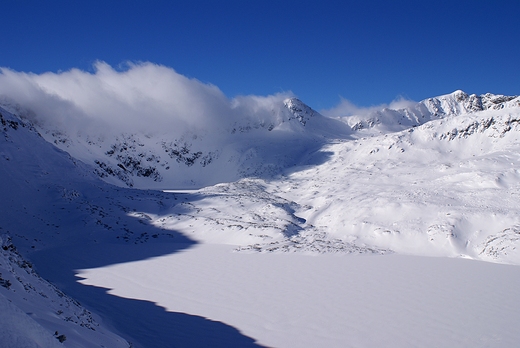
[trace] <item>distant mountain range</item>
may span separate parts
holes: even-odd
[[[307,152],[316,150],[331,139],[350,139],[360,131],[373,131],[381,133],[393,132],[421,125],[429,121],[488,110],[506,110],[519,107],[520,97],[489,94],[478,96],[459,91],[449,94],[424,100],[408,108],[395,110],[387,108],[363,115],[354,115],[335,118],[326,118],[296,98],[287,99],[274,106],[270,113],[270,118],[259,121],[245,115],[239,123],[202,126],[197,130],[185,129],[180,137],[170,137],[167,128],[162,133],[146,134],[139,130],[119,133],[115,130],[95,130],[87,132],[77,132],[72,134],[60,124],[33,125],[44,138],[73,157],[94,167],[97,175],[110,183],[122,186],[141,188],[189,188],[205,186],[251,176],[268,177],[297,164],[305,158]],[[12,111],[17,109],[9,106],[3,106]]]

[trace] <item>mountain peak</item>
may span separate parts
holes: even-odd
[[[314,117],[318,113],[300,100],[297,98],[293,97],[284,100],[284,106],[290,111],[293,116],[288,119],[297,119],[304,126],[310,118]]]
[[[470,96],[467,93],[459,89],[451,93],[450,95],[454,97],[458,100],[463,100],[468,98]]]

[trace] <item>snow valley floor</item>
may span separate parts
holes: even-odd
[[[255,338],[260,345],[275,347],[392,347],[487,346],[514,347],[520,341],[520,334],[514,328],[519,319],[520,305],[515,299],[520,295],[520,271],[518,267],[458,259],[392,255],[379,256],[355,255],[249,254],[232,252],[229,246],[205,244],[183,252],[150,259],[95,269],[81,270],[78,275],[82,284],[107,288],[112,296],[150,301],[170,311],[197,315],[226,323],[238,329],[245,335]]]
[[[220,125],[218,138],[208,130],[179,132],[179,139],[164,140],[165,134],[136,133],[105,137],[57,128],[60,124],[31,123],[31,114],[7,102],[2,112],[1,191],[6,199],[1,200],[0,299],[4,346],[16,346],[17,342],[48,342],[46,346],[87,347],[324,347],[516,347],[520,341],[518,296],[520,291],[520,154],[520,102],[518,97],[469,95],[459,91],[399,109],[385,109],[346,118],[324,117],[294,98],[262,102],[261,120],[235,118],[232,125]],[[30,327],[30,336],[21,328]]]

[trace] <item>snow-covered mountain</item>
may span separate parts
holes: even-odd
[[[234,258],[259,265],[267,259],[272,275],[285,270],[272,265],[285,264],[286,258],[255,259],[259,256],[275,253],[346,254],[445,256],[520,265],[520,152],[520,98],[488,94],[477,96],[458,91],[422,101],[402,110],[385,109],[362,115],[327,118],[295,98],[283,98],[244,107],[244,101],[235,100],[230,121],[204,122],[183,127],[181,123],[162,129],[74,127],[58,118],[42,119],[33,105],[30,110],[13,99],[4,98],[0,107],[0,174],[1,210],[0,300],[3,337],[9,337],[8,345],[19,341],[42,346],[62,345],[73,347],[166,346],[173,341],[179,346],[226,346],[226,342],[239,342],[241,346],[282,346],[295,345],[305,332],[312,347],[325,337],[341,337],[331,345],[345,342],[340,330],[313,336],[307,326],[299,326],[301,315],[311,321],[317,309],[309,305],[314,314],[286,311],[269,314],[253,315],[242,307],[225,306],[218,297],[204,305],[188,288],[171,295],[184,279],[175,280],[175,273],[162,277],[171,267],[184,274],[183,267],[166,262],[171,255],[178,255],[218,286],[218,279],[230,276],[215,269],[206,274],[203,265],[209,267],[207,259],[189,259],[207,248],[210,262],[223,267],[235,267]],[[227,287],[225,301],[243,301],[247,294],[234,294]],[[265,329],[284,322],[290,335],[274,334],[285,330]],[[498,332],[517,332],[504,322]],[[273,298],[254,306],[260,312]],[[467,328],[458,326],[452,330],[464,336]],[[335,308],[325,306],[328,314],[341,315]],[[520,336],[511,334],[503,339],[512,343]],[[287,268],[287,274],[303,272],[300,268]],[[21,325],[4,324],[12,317]],[[517,308],[508,314],[514,324]],[[58,336],[66,335],[67,341],[59,343]],[[263,294],[253,291],[258,302]],[[27,336],[19,327],[28,326]],[[149,268],[138,268],[145,260]],[[268,283],[275,284],[280,280],[274,277]],[[98,287],[110,288],[109,294]],[[69,123],[83,116],[75,115]]]
[[[352,116],[339,119],[326,118],[294,97],[278,101],[268,111],[269,117],[246,116],[233,123],[201,126],[197,130],[187,129],[177,137],[172,137],[167,130],[153,134],[138,131],[117,133],[93,131],[72,133],[58,124],[48,124],[37,128],[44,138],[77,159],[93,166],[97,174],[108,182],[122,186],[142,188],[186,188],[201,187],[248,177],[269,177],[293,166],[303,159],[309,150],[316,151],[330,139],[348,139],[352,133],[344,123],[354,131],[375,131],[382,133],[401,130],[420,125],[433,120],[488,110],[499,110],[519,107],[520,101],[518,97],[487,94],[480,96],[466,94],[460,90],[450,94],[422,101],[409,108],[394,110],[388,108],[363,116]]]
[[[94,167],[97,175],[108,182],[121,186],[144,188],[186,188],[201,187],[251,176],[260,177],[269,177],[297,164],[309,149],[317,150],[330,136],[343,137],[349,133],[348,127],[340,122],[322,116],[296,98],[290,98],[276,102],[271,109],[263,110],[269,116],[261,118],[256,115],[245,115],[238,121],[226,124],[211,124],[199,126],[197,130],[189,129],[169,133],[168,129],[152,134],[138,130],[119,133],[115,129],[108,132],[96,130],[89,132],[80,131],[72,134],[60,124],[48,124],[36,127],[44,138],[77,159]],[[10,107],[14,112],[17,107]],[[179,137],[172,136],[175,132]]]
[[[360,116],[355,115],[348,117],[347,123],[355,130],[375,129],[379,132],[397,131],[420,125],[430,121],[443,118],[475,113],[486,110],[500,110],[514,108],[520,106],[520,98],[516,96],[495,95],[490,93],[484,94],[479,96],[474,94],[470,95],[460,90],[453,92],[454,93],[426,99],[412,106],[401,109],[394,109],[386,108]]]

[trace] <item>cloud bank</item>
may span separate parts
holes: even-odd
[[[173,68],[147,62],[141,63],[126,63],[126,69],[118,71],[103,61],[94,63],[93,73],[76,69],[56,73],[50,72],[39,74],[19,72],[6,68],[0,68],[0,104],[10,103],[24,107],[21,114],[31,121],[47,130],[54,130],[72,135],[94,135],[111,136],[123,133],[165,134],[170,138],[180,138],[188,134],[201,134],[212,132],[213,139],[237,126],[260,125],[280,125],[283,121],[283,100],[295,96],[290,92],[264,96],[240,96],[229,99],[217,86],[178,74]],[[411,101],[400,98],[390,103],[366,108],[358,107],[343,97],[335,108],[320,111],[323,115],[341,119],[348,125],[350,116],[367,118],[384,108],[399,109],[416,104]]]
[[[417,102],[403,98],[404,97],[399,97],[390,103],[367,107],[361,107],[357,106],[348,100],[344,98],[340,98],[340,101],[338,105],[330,109],[321,110],[320,112],[325,116],[334,117],[363,116],[361,117],[369,116],[381,110],[386,108],[396,110],[412,107],[417,104]]]
[[[127,69],[120,71],[103,62],[96,62],[92,73],[74,69],[65,72],[37,74],[13,71],[7,68],[0,68],[0,95],[4,100],[11,100],[26,108],[25,116],[35,123],[51,127],[81,132],[108,132],[115,129],[118,133],[138,131],[153,133],[159,132],[178,135],[187,130],[206,129],[213,129],[244,121],[244,118],[259,122],[266,122],[277,117],[273,112],[292,93],[282,93],[265,97],[255,96],[242,96],[231,99],[227,98],[216,86],[182,76],[171,68],[147,62],[136,64],[127,62]]]

